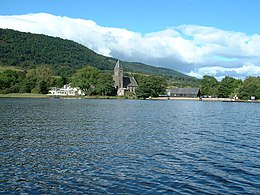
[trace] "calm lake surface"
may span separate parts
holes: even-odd
[[[133,194],[156,194],[160,193],[179,194],[260,194],[260,104],[254,103],[234,103],[190,101],[145,101],[131,100],[45,99],[0,99],[0,194],[19,194],[23,193],[36,194],[116,194],[120,193]]]

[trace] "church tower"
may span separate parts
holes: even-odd
[[[114,68],[114,74],[115,88],[118,89],[123,88],[123,69],[119,62],[119,60],[118,60]]]

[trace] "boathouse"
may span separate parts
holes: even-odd
[[[173,97],[189,97],[193,98],[200,97],[200,95],[201,93],[199,88],[176,88],[168,90],[168,96]]]

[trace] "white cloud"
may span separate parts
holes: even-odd
[[[250,75],[260,75],[260,51],[259,47],[260,43],[260,34],[255,34],[251,36],[241,32],[224,31],[213,27],[209,27],[192,25],[184,25],[165,29],[161,31],[148,33],[143,35],[140,33],[134,32],[124,29],[103,27],[90,20],[79,19],[75,19],[67,17],[56,16],[44,13],[32,14],[8,16],[0,16],[0,28],[7,28],[27,32],[43,34],[59,37],[76,41],[101,54],[129,61],[138,61],[157,66],[161,66],[171,68],[188,74],[192,76],[200,77],[205,74],[214,75],[218,77],[228,75],[243,78]]]
[[[260,74],[260,66],[256,66],[256,65],[252,63],[248,63],[244,65],[239,67],[229,68],[217,66],[211,67],[204,67],[197,69],[197,71],[196,72],[192,71],[189,73],[187,74],[198,78],[202,78],[204,74],[215,76],[219,80],[225,76],[231,76],[239,78],[243,78],[250,75],[251,76],[259,76]],[[226,74],[227,72],[228,74],[228,75]]]

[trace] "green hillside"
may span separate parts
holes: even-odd
[[[7,29],[0,29],[0,66],[5,66],[20,67],[24,69],[31,69],[43,65],[47,65],[53,70],[54,74],[67,77],[71,76],[76,70],[83,67],[83,66],[90,65],[99,69],[108,71],[113,69],[117,59],[106,57],[98,54],[82,45],[72,41],[50,36],[21,32]],[[184,82],[188,85],[197,85],[199,80],[176,71],[165,68],[161,68],[134,62],[127,62],[121,61],[125,71],[137,73],[161,75],[173,80],[176,83]]]

